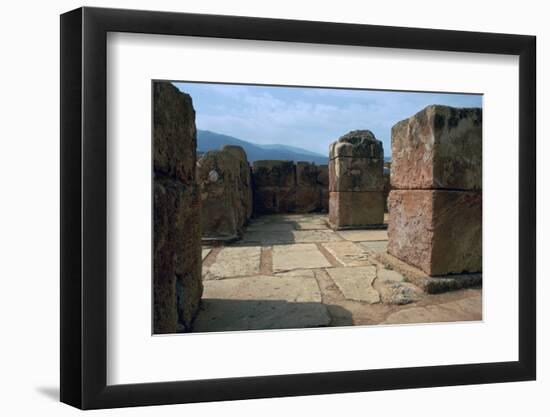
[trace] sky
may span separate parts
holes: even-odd
[[[196,113],[196,124],[198,129],[207,130],[231,136],[257,144],[282,144],[300,147],[327,156],[329,144],[351,130],[367,129],[372,131],[379,140],[383,142],[385,156],[391,156],[391,127],[399,121],[409,117],[430,104],[439,104],[457,107],[482,107],[482,95],[405,92],[293,87],[263,86],[224,84],[175,82],[174,85],[182,91],[191,95]]]

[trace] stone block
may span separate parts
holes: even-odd
[[[464,273],[479,272],[482,268],[482,193],[469,191],[427,190],[391,190],[388,201],[390,216],[388,231],[388,253],[403,261],[420,269],[431,276]]]
[[[299,187],[316,187],[317,185],[318,169],[316,165],[312,163],[300,161],[296,163],[296,185]]]
[[[392,129],[392,152],[391,183],[393,189],[437,189],[480,190],[482,186],[482,110],[478,108],[458,108],[436,105],[431,105],[411,117],[396,124]]]
[[[333,192],[342,191],[382,191],[384,186],[383,179],[383,159],[358,158],[352,157],[340,157],[329,161],[329,191]]]
[[[285,213],[294,212],[296,207],[296,187],[259,187],[254,190],[254,206],[256,214]]]
[[[370,130],[355,130],[357,131],[352,131],[341,137],[335,142],[330,145],[329,150],[329,159],[331,160],[336,158],[345,157],[379,159],[383,160],[383,149],[382,142],[376,139],[375,135]]]
[[[359,227],[374,225],[381,225],[384,221],[384,199],[383,192],[379,191],[369,191],[365,192],[330,192],[329,207],[329,221],[334,228]]]
[[[322,165],[318,165],[317,168],[318,172],[317,173],[317,184],[321,186],[323,188],[327,188],[328,190],[329,180],[329,170],[328,165],[324,164]]]
[[[252,213],[252,191],[249,165],[244,150],[237,146],[225,146],[222,150],[210,151],[202,155],[197,164],[197,176],[201,191],[202,213],[201,220],[203,238],[231,238],[240,236],[244,233],[244,228]]]
[[[153,164],[155,173],[176,178],[187,186],[195,181],[196,141],[195,113],[190,96],[181,92],[169,82],[155,82],[153,88],[153,98],[154,102],[153,117]]]
[[[295,166],[292,161],[268,160],[259,160],[253,162],[253,169],[254,183],[256,188],[269,187],[294,187],[296,184],[296,175]]]
[[[303,186],[298,186],[296,189],[296,195],[295,199],[296,203],[295,212],[300,213],[309,213],[318,211],[322,208],[320,207],[321,203],[321,190],[316,186],[307,187]]]
[[[154,173],[153,196],[154,247],[153,272],[153,333],[171,333],[190,330],[192,322],[198,310],[203,289],[201,275],[200,197],[196,182],[196,139],[195,114],[190,96],[182,93],[169,82],[155,82],[153,88],[153,165]]]
[[[198,190],[196,186],[184,187],[179,182],[164,178],[155,180],[154,187],[154,327],[154,333],[174,333],[182,326],[188,330],[198,309],[202,292],[201,271],[201,259],[202,253],[200,233],[200,207]]]

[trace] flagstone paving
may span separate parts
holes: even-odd
[[[328,228],[326,215],[312,214],[264,215],[252,221],[241,240],[225,246],[203,248],[203,279],[204,289],[201,309],[195,321],[193,331],[198,332],[241,330],[279,329],[334,326],[425,323],[456,321],[474,321],[482,319],[482,289],[462,289],[441,294],[428,294],[415,284],[419,280],[407,269],[399,268],[395,270],[380,257],[387,249],[387,230],[356,230],[334,231]]]

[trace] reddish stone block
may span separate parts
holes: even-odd
[[[435,190],[391,190],[389,196],[388,253],[422,270],[431,276],[459,273],[478,272],[482,270],[482,192]]]
[[[482,112],[480,108],[456,108],[445,106],[433,105],[427,107],[413,116],[394,125],[392,129],[392,155],[391,178],[392,189],[439,189],[480,190],[482,186]]]

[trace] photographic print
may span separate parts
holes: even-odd
[[[153,103],[154,253],[153,290],[154,334],[200,332],[312,328],[339,326],[471,321],[482,320],[482,94],[466,94],[185,82],[153,81],[152,86]]]

